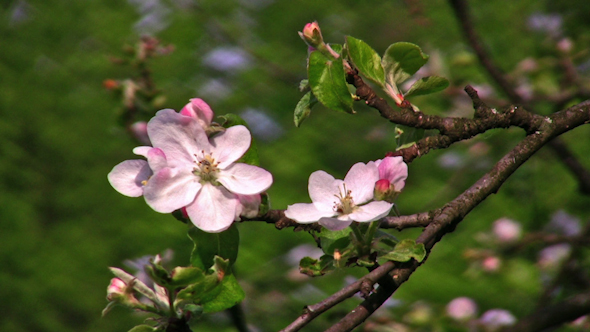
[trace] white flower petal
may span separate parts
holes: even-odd
[[[374,162],[369,162],[368,164],[360,163],[354,164],[348,172],[344,180],[347,190],[351,190],[351,195],[355,204],[362,204],[372,199],[374,194],[375,182],[379,180],[379,174],[377,166]]]
[[[319,224],[328,229],[332,231],[338,231],[343,229],[347,227],[352,223],[352,219],[348,219],[344,220],[336,218],[322,218],[319,220]]]
[[[211,150],[213,157],[219,164],[219,168],[224,169],[243,156],[250,146],[251,142],[251,137],[250,133],[246,127],[241,125],[238,125],[227,128],[224,132],[214,136],[211,140]]]
[[[230,191],[237,194],[249,195],[261,193],[269,188],[273,181],[271,173],[259,167],[241,163],[231,164],[228,168],[220,170],[217,180]]]
[[[388,215],[390,211],[394,204],[383,201],[374,201],[365,205],[357,207],[357,210],[348,215],[353,220],[360,222],[367,222],[377,220],[384,217]]]
[[[192,223],[197,227],[204,231],[214,233],[223,231],[229,228],[232,224],[234,220],[239,202],[235,195],[231,193],[221,186],[215,186],[209,183],[205,183],[199,192],[194,202],[186,207],[186,211]]]
[[[127,160],[116,165],[108,175],[108,180],[115,190],[124,195],[132,197],[138,197],[143,195],[143,188],[142,181],[148,180],[148,178],[152,175],[152,171],[145,160]]]
[[[322,170],[314,172],[310,175],[308,189],[310,197],[313,203],[319,210],[328,211],[332,211],[334,204],[339,201],[337,197],[340,193],[340,187],[344,182],[341,180],[337,180],[331,175]]]
[[[202,151],[209,152],[210,147],[208,139],[204,129],[200,126],[195,118],[182,115],[171,109],[165,109],[158,112],[148,123],[148,133],[153,146],[163,150],[168,160],[170,166],[174,167],[181,166],[194,166],[194,155]]]
[[[296,221],[300,223],[311,223],[315,222],[324,217],[331,217],[335,215],[334,212],[318,210],[314,204],[304,203],[296,203],[298,204],[289,205],[285,212],[285,216]]]
[[[150,178],[147,184],[144,188],[144,196],[148,205],[158,212],[165,213],[169,213],[186,206],[194,201],[197,194],[202,186],[199,182],[199,178],[194,175],[190,169],[183,169],[166,167],[155,174]]]

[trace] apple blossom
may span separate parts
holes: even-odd
[[[475,317],[477,313],[478,308],[476,302],[470,298],[466,297],[458,297],[449,302],[446,307],[446,312],[448,316],[458,321],[465,321]]]
[[[209,232],[220,232],[230,227],[235,218],[240,203],[235,194],[246,195],[258,194],[269,188],[272,183],[272,175],[262,168],[242,163],[234,163],[249,149],[251,137],[247,128],[240,125],[231,127],[209,139],[200,122],[194,117],[182,115],[170,109],[160,110],[148,124],[148,134],[154,146],[162,150],[166,158],[166,166],[156,171],[143,188],[143,193],[147,203],[155,210],[162,213],[169,213],[184,207],[193,224],[203,230]]]
[[[404,187],[408,172],[408,168],[401,156],[392,157],[391,155],[381,160],[374,161],[378,167],[379,175],[379,179],[376,183],[375,190],[375,198],[378,200],[383,200],[392,203]]]
[[[212,120],[214,116],[214,113],[210,107],[206,102],[199,98],[192,98],[188,104],[181,109],[180,114],[191,117],[195,118],[197,121],[205,130],[207,132],[211,125]]]
[[[343,180],[337,180],[332,176],[324,171],[316,171],[310,175],[308,188],[312,203],[299,203],[288,206],[284,215],[300,223],[312,223],[318,221],[320,225],[332,230],[340,230],[350,225],[352,221],[363,222],[370,222],[386,216],[394,205],[384,201],[372,201],[375,183],[379,178],[379,172],[375,162],[369,162],[368,164],[360,163],[353,165]]]

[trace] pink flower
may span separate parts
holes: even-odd
[[[517,222],[507,218],[500,218],[493,223],[493,232],[496,238],[501,242],[508,243],[517,241],[520,237],[522,232],[521,225]]]
[[[408,175],[408,166],[403,162],[403,158],[400,156],[394,157],[390,157],[386,157],[382,160],[375,161],[375,163],[378,167],[379,175],[379,179],[376,184],[375,191],[375,198],[378,200],[384,200],[392,203],[405,186],[405,181]]]
[[[162,213],[169,213],[184,207],[193,224],[203,230],[209,232],[220,232],[230,227],[235,217],[240,203],[235,194],[248,195],[258,194],[269,188],[272,183],[272,175],[262,168],[242,163],[235,163],[249,148],[251,140],[250,134],[246,127],[240,125],[231,127],[209,139],[202,126],[196,118],[182,115],[168,108],[157,113],[148,124],[148,133],[154,146],[162,150],[166,160],[166,166],[154,171],[154,175],[149,179],[143,188],[143,193],[147,203],[155,210]]]
[[[446,308],[447,315],[452,318],[458,321],[463,321],[468,320],[475,317],[478,309],[476,304],[471,298],[465,297],[458,297],[449,302]]]
[[[151,143],[147,133],[147,123],[143,121],[133,123],[130,128],[133,134],[138,141],[142,144],[147,145],[151,145]]]
[[[195,118],[202,127],[206,130],[210,127],[212,120],[214,116],[214,113],[208,104],[199,98],[194,98],[189,100],[191,101],[181,109],[180,114]]]
[[[290,205],[285,212],[286,216],[300,223],[312,223],[318,221],[320,225],[332,230],[340,230],[350,225],[352,221],[363,222],[370,222],[386,216],[394,205],[384,201],[372,201],[375,183],[379,178],[379,172],[374,161],[367,164],[359,163],[352,166],[343,181],[337,180],[329,174],[323,171],[317,171],[311,174],[308,188],[312,203],[301,203]]]

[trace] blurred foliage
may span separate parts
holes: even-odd
[[[469,115],[471,111],[460,90],[466,84],[484,86],[489,80],[458,32],[456,21],[445,1],[373,1],[361,4],[357,1],[215,0],[132,0],[124,1],[10,0],[0,3],[0,261],[1,331],[126,331],[146,318],[116,307],[105,319],[100,317],[111,275],[106,266],[120,266],[127,259],[174,249],[176,265],[187,265],[192,246],[186,234],[187,228],[172,217],[151,211],[142,200],[123,197],[110,187],[105,176],[115,164],[133,157],[131,150],[136,144],[117,123],[121,102],[101,86],[104,79],[122,79],[136,75],[132,69],[110,63],[109,57],[119,57],[123,45],[133,45],[143,33],[151,33],[165,43],[174,45],[176,51],[151,62],[154,82],[166,97],[165,107],[180,109],[192,96],[205,99],[219,115],[233,111],[246,119],[258,141],[261,166],[273,173],[275,182],[269,192],[274,209],[296,202],[308,202],[307,180],[310,173],[320,168],[341,178],[354,162],[378,159],[395,147],[395,129],[369,108],[355,103],[356,115],[336,113],[318,107],[299,129],[292,126],[293,110],[299,99],[298,82],[305,77],[307,48],[297,34],[308,21],[319,20],[326,40],[341,44],[345,34],[361,38],[381,54],[392,42],[407,41],[420,45],[431,58],[432,71],[451,80],[452,87],[441,93],[411,100],[428,114]],[[454,232],[437,245],[426,263],[394,297],[407,306],[420,298],[440,307],[456,296],[472,296],[483,310],[500,306],[521,317],[532,309],[542,286],[534,255],[507,260],[501,274],[485,273],[474,277],[465,273],[469,264],[461,255],[466,248],[476,245],[475,234],[489,231],[492,221],[505,216],[521,222],[526,230],[539,230],[557,210],[564,210],[586,222],[590,216],[589,198],[579,194],[573,177],[549,150],[543,150],[517,171],[498,193],[476,208]],[[304,304],[315,303],[343,286],[347,275],[362,276],[363,270],[341,271],[316,279],[298,276],[286,254],[302,243],[313,245],[312,237],[260,223],[238,224],[242,239],[235,272],[247,295],[244,307],[248,322],[262,331],[278,330],[296,318]],[[524,135],[520,130],[496,130],[443,151],[435,151],[411,163],[407,184],[397,203],[401,214],[410,214],[438,207],[471,185]],[[474,21],[491,53],[503,69],[511,72],[523,58],[542,56],[547,34],[531,31],[527,24],[530,15],[542,13],[561,15],[568,35],[588,40],[588,11],[579,10],[586,0],[563,2],[525,0],[513,2],[472,1]],[[586,126],[562,136],[583,163],[590,168],[590,129]],[[233,331],[229,318],[223,312],[207,318],[195,330]],[[307,331],[320,331],[361,300],[351,300],[313,323]],[[395,236],[413,238],[419,231],[405,231]],[[494,95],[499,106],[503,104],[501,94]],[[574,48],[581,50],[585,44],[574,42]],[[555,73],[543,79],[557,81]]]

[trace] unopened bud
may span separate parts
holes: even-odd
[[[315,22],[307,23],[304,28],[302,32],[298,32],[301,38],[311,47],[317,49],[321,48],[324,43],[320,28],[316,20]]]
[[[374,192],[374,196],[376,200],[384,200],[387,196],[390,190],[390,188],[391,184],[389,180],[385,179],[379,179],[375,184]]]
[[[147,123],[144,121],[140,121],[131,125],[130,129],[137,140],[142,144],[147,146],[151,146],[151,142],[148,135],[147,128]]]
[[[120,297],[125,296],[126,285],[124,281],[118,278],[112,278],[110,283],[108,287],[107,288],[107,300],[112,301]]]
[[[113,90],[119,88],[119,82],[115,80],[111,79],[107,79],[103,81],[103,87],[108,90]]]

